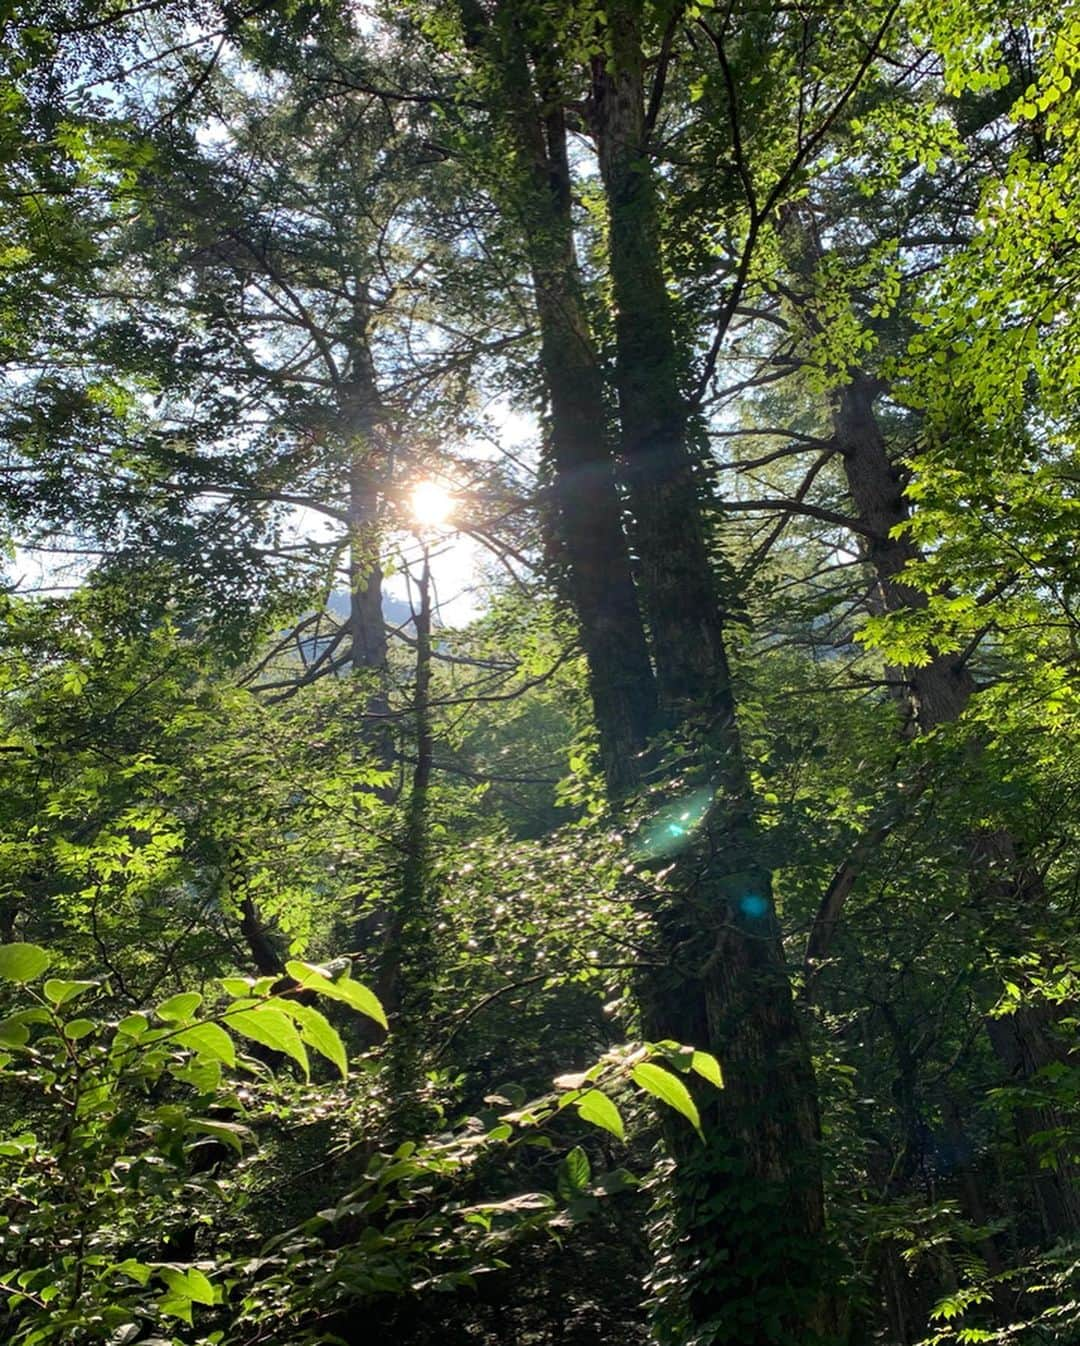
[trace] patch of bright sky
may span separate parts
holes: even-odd
[[[439,623],[449,626],[463,626],[485,609],[494,583],[506,572],[494,564],[491,550],[459,526],[468,522],[462,500],[453,500],[446,521],[391,534],[383,561],[386,572],[384,594],[406,604],[415,596],[425,546],[430,557],[434,612]],[[527,472],[534,470],[538,428],[534,417],[513,411],[504,401],[494,401],[488,408],[491,436],[471,438],[466,444],[452,446],[456,452],[481,464],[507,456]],[[324,543],[339,535],[341,526],[309,507],[291,509],[285,529],[288,543]],[[429,477],[456,498],[468,492],[468,483],[432,473]]]

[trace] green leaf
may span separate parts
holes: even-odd
[[[222,1063],[218,1060],[205,1057],[197,1057],[181,1065],[169,1065],[169,1072],[174,1078],[189,1085],[200,1094],[216,1094],[221,1085],[222,1075]]]
[[[579,1114],[584,1121],[607,1131],[622,1140],[626,1137],[622,1118],[615,1104],[600,1090],[591,1090],[583,1096],[576,1106]]]
[[[44,949],[36,945],[25,943],[12,943],[0,946],[0,979],[21,983],[27,983],[38,977],[47,967],[51,960],[50,954]]]
[[[29,1153],[35,1148],[37,1143],[36,1136],[32,1133],[23,1133],[0,1144],[0,1155],[11,1157]]]
[[[334,998],[338,998],[349,1004],[355,1010],[379,1023],[387,1031],[389,1026],[385,1011],[377,996],[364,984],[357,982],[346,976],[331,984],[335,987]]]
[[[681,1080],[670,1072],[652,1063],[643,1062],[633,1068],[631,1075],[635,1083],[645,1091],[674,1109],[686,1118],[700,1135],[702,1134],[698,1110],[688,1090]]]
[[[85,992],[97,987],[100,983],[93,981],[89,981],[54,979],[49,979],[44,984],[43,990],[45,997],[57,1007],[69,1002]]]
[[[78,1018],[68,1022],[63,1025],[64,1036],[73,1041],[79,1040],[87,1036],[94,1031],[97,1026],[94,1021],[84,1018]]]
[[[133,1258],[128,1258],[114,1266],[113,1270],[127,1276],[141,1285],[145,1286],[149,1280],[151,1272],[149,1267]]]
[[[691,1067],[697,1074],[718,1088],[723,1088],[724,1083],[721,1067],[716,1057],[709,1053],[700,1051],[694,1051],[692,1056]]]
[[[235,1048],[231,1038],[217,1023],[205,1022],[196,1024],[176,1035],[176,1042],[193,1050],[197,1056],[219,1061],[231,1067],[236,1067]]]
[[[231,1030],[272,1049],[284,1053],[296,1061],[307,1076],[309,1072],[309,1063],[306,1049],[291,1019],[280,1009],[268,1003],[239,1001],[241,1008],[230,1010],[221,1020]]]
[[[338,1068],[343,1080],[348,1076],[347,1054],[341,1037],[325,1016],[313,1007],[292,1001],[278,1001],[280,1008],[298,1023],[302,1040]]]
[[[389,1026],[385,1012],[376,995],[364,985],[354,981],[347,975],[332,981],[319,967],[295,960],[286,963],[286,971],[304,988],[348,1004],[354,1009],[379,1023],[386,1030]]]
[[[189,1020],[202,1003],[202,995],[197,992],[182,992],[167,999],[155,1008],[155,1012],[159,1018],[167,1022],[184,1022]]]
[[[134,1013],[127,1016],[117,1024],[116,1029],[117,1033],[132,1036],[139,1036],[147,1030],[149,1023],[145,1015],[138,1013]]]
[[[175,1294],[168,1294],[157,1301],[157,1310],[164,1315],[177,1317],[188,1323],[189,1326],[193,1324],[192,1302],[190,1298]]]
[[[185,1273],[168,1266],[158,1268],[158,1274],[177,1298],[206,1305],[214,1305],[214,1292],[212,1284],[204,1274],[195,1268],[189,1268]]]
[[[0,1021],[0,1044],[10,1047],[17,1047],[25,1045],[29,1041],[30,1033],[28,1027],[21,1019],[13,1017]]]
[[[559,1167],[557,1181],[558,1191],[563,1200],[569,1200],[585,1191],[591,1176],[591,1167],[586,1152],[579,1146],[575,1146],[565,1157]]]
[[[243,1142],[253,1140],[251,1129],[240,1124],[205,1118],[192,1118],[189,1123],[189,1129],[194,1133],[207,1135],[217,1139],[228,1145],[242,1154]]]

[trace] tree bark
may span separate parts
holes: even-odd
[[[704,711],[725,725],[733,724],[734,710],[712,551],[704,522],[701,463],[688,447],[688,410],[680,383],[687,372],[685,358],[675,342],[672,308],[664,278],[655,183],[648,152],[639,8],[632,0],[619,0],[607,7],[612,57],[594,57],[591,116],[608,210],[610,272],[615,303],[616,373],[620,423],[620,453],[631,506],[640,591],[656,670],[660,706],[666,725],[671,728],[693,711]]]
[[[672,1127],[668,1141],[674,1159],[674,1261],[682,1283],[658,1320],[662,1336],[701,1342],[737,1340],[744,1346],[823,1339],[835,1322],[825,1283],[824,1222],[816,1085],[787,973],[768,871],[760,860],[751,786],[738,735],[720,597],[704,511],[700,465],[690,447],[690,424],[681,386],[689,362],[677,344],[662,262],[656,188],[647,142],[639,7],[630,0],[614,0],[606,9],[612,59],[594,59],[591,113],[609,220],[609,264],[614,297],[621,455],[629,491],[641,597],[651,640],[663,724],[670,730],[705,731],[701,763],[712,779],[714,796],[702,843],[677,863],[671,879],[672,898],[655,922],[668,967],[650,978],[643,997],[649,1033],[710,1049],[724,1062],[725,1089],[702,1098],[705,1144]]]
[[[877,606],[884,612],[926,608],[928,596],[903,581],[902,574],[908,564],[918,559],[918,549],[906,533],[894,537],[893,531],[909,518],[900,477],[891,461],[873,405],[881,386],[860,372],[853,370],[850,379],[834,394],[833,413],[834,438],[840,454],[848,490],[867,539],[865,555],[877,582]],[[975,689],[972,677],[958,656],[936,654],[928,665],[904,670],[914,724],[923,732],[959,718]]]
[[[656,693],[622,521],[623,508],[616,486],[602,373],[585,310],[573,237],[571,185],[563,110],[554,102],[543,108],[530,69],[526,44],[511,4],[499,7],[497,60],[517,164],[517,187],[512,208],[519,219],[528,256],[541,335],[541,362],[549,403],[548,457],[552,529],[565,559],[565,587],[578,622],[600,742],[601,760],[610,794],[618,798],[639,783],[641,753],[655,727]],[[472,8],[465,3],[477,41],[482,40]]]
[[[395,1026],[399,1036],[412,1036],[429,1009],[435,956],[431,899],[428,883],[428,800],[433,769],[434,743],[430,703],[432,663],[432,622],[430,558],[425,544],[419,588],[419,606],[414,612],[416,651],[413,714],[416,757],[406,811],[401,878],[397,900],[389,924],[378,988],[386,1012],[401,1021]]]
[[[376,461],[378,432],[384,416],[370,344],[370,314],[364,282],[357,276],[349,341],[349,362],[337,398],[343,433],[349,446],[348,472],[349,614],[350,665],[354,671],[373,670],[383,683],[387,659],[387,640],[382,608],[382,573],[379,530],[379,469]],[[369,707],[373,714],[386,713],[385,687],[381,686],[373,692]]]

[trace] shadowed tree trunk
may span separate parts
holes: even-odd
[[[553,531],[565,560],[565,589],[579,624],[607,787],[616,798],[638,783],[638,757],[655,727],[656,694],[622,521],[622,504],[616,489],[603,376],[584,307],[573,235],[570,174],[563,109],[535,88],[525,40],[512,4],[502,4],[498,10],[495,55],[506,101],[505,113],[517,163],[516,189],[511,205],[520,223],[531,272],[541,336],[541,361],[549,403],[548,460]],[[484,25],[469,0],[461,4],[474,44],[484,42]]]
[[[865,548],[865,558],[876,580],[874,607],[884,613],[927,608],[928,596],[902,578],[905,567],[919,559],[919,549],[903,526],[911,519],[901,477],[890,455],[875,405],[884,385],[853,367],[830,400],[833,436]],[[1008,929],[994,928],[1006,955],[1018,939],[1017,920],[1046,907],[1047,896],[1041,876],[1023,862],[1013,837],[1001,829],[971,833],[971,891],[991,922],[995,911],[1008,910]],[[932,652],[927,665],[895,670],[902,684],[900,694],[907,705],[907,732],[929,732],[961,717],[977,688],[962,656]],[[1020,1145],[1027,1153],[1033,1188],[1048,1236],[1055,1237],[1080,1230],[1080,1191],[1070,1167],[1059,1154],[1056,1169],[1040,1168],[1032,1138],[1063,1124],[1052,1108],[1020,1108],[1014,1115]],[[1042,1007],[1021,1006],[1013,1016],[986,1020],[988,1040],[1008,1080],[1021,1084],[1043,1067],[1066,1056],[1051,1027],[1052,1015]],[[782,235],[792,270],[806,282],[825,255],[812,217],[790,209],[783,216]],[[843,890],[824,904],[807,947],[820,957],[835,930],[843,902],[854,886],[861,861],[837,871]],[[817,318],[807,306],[802,315],[811,331],[821,329]]]
[[[388,474],[380,459],[379,431],[385,418],[370,346],[370,311],[364,282],[357,276],[349,341],[348,364],[337,398],[343,432],[350,447],[348,465],[349,623],[350,663],[353,671],[372,670],[379,680],[368,701],[369,713],[385,716],[387,706],[385,684],[387,641],[382,606],[382,571],[380,549],[380,500]]]
[[[434,757],[434,739],[431,716],[432,630],[431,571],[428,547],[424,543],[418,606],[414,611],[416,650],[413,714],[416,758],[406,809],[400,884],[389,916],[377,985],[378,993],[393,1026],[389,1049],[396,1132],[404,1137],[416,1133],[426,1122],[416,1093],[422,1077],[423,1028],[430,1013],[436,972],[435,905],[429,874],[428,804]]]
[[[650,634],[661,708],[666,726],[673,727],[692,710],[704,710],[726,724],[734,719],[720,602],[703,518],[701,463],[688,447],[688,415],[679,379],[686,373],[684,353],[677,348],[662,261],[655,185],[646,142],[643,67],[636,6],[629,2],[607,6],[613,58],[594,57],[591,117],[608,210],[610,275],[615,299],[616,371],[620,427],[619,449],[630,501],[641,599]]]
[[[739,739],[723,626],[723,612],[702,504],[701,472],[690,444],[687,410],[681,389],[687,361],[677,344],[663,269],[655,183],[649,157],[638,5],[620,0],[606,8],[612,56],[594,59],[591,116],[608,211],[610,272],[614,296],[621,453],[629,491],[641,598],[648,627],[664,724],[705,734],[700,760],[714,793],[702,841],[675,864],[668,907],[656,919],[667,966],[644,989],[649,1032],[713,1050],[724,1063],[726,1089],[702,1098],[705,1145],[672,1127],[669,1142],[674,1158],[674,1260],[684,1283],[671,1316],[661,1314],[660,1329],[674,1340],[738,1340],[744,1346],[797,1339],[807,1344],[828,1334],[835,1315],[822,1281],[824,1228],[816,1087],[805,1040],[793,1002],[767,868],[761,861],[750,782]]]
[[[693,770],[710,800],[705,823],[674,864],[664,905],[653,913],[664,965],[642,990],[647,1032],[716,1051],[726,1070],[725,1090],[700,1090],[705,1144],[682,1123],[668,1130],[674,1164],[672,1275],[658,1274],[659,1327],[666,1340],[735,1341],[751,1346],[797,1339],[808,1346],[825,1335],[829,1318],[822,1282],[823,1212],[815,1083],[787,977],[767,867],[760,858],[749,779],[738,738],[720,602],[702,499],[701,471],[689,444],[687,416],[680,389],[688,357],[676,344],[660,257],[654,188],[645,151],[641,60],[635,5],[608,5],[605,16],[616,45],[611,73],[596,65],[589,118],[598,144],[610,229],[608,264],[615,298],[619,448],[633,540],[633,573],[606,429],[610,409],[577,275],[564,115],[565,79],[557,49],[543,47],[544,14],[517,0],[501,0],[492,19],[472,0],[458,0],[468,44],[500,91],[499,127],[511,143],[516,172],[512,192],[497,188],[521,231],[535,294],[550,420],[548,454],[557,538],[565,560],[567,593],[578,618],[609,792],[616,799],[639,777],[636,757],[654,725],[698,739]]]

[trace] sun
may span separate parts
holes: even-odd
[[[449,519],[455,503],[452,493],[439,483],[433,480],[424,480],[417,483],[412,489],[410,498],[411,512],[414,520],[417,524],[427,527],[445,524]]]

